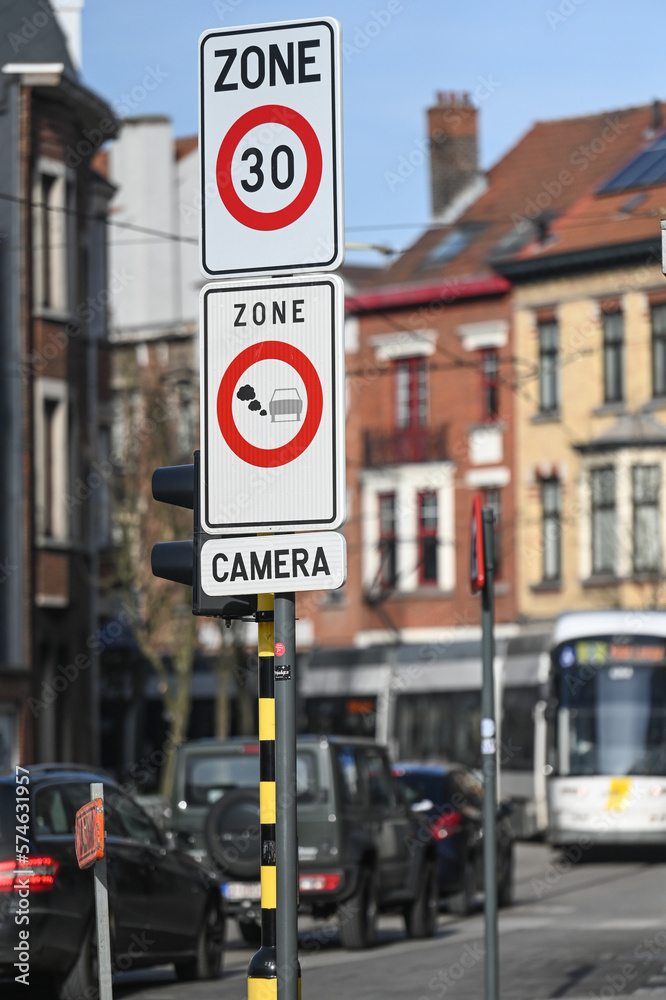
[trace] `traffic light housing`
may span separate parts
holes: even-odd
[[[195,615],[222,617],[229,620],[254,617],[257,609],[257,595],[247,595],[235,597],[211,597],[204,592],[201,586],[200,559],[201,547],[210,536],[201,529],[199,500],[200,494],[199,461],[200,451],[194,451],[194,464],[157,468],[152,476],[152,492],[155,500],[193,510],[193,539],[158,542],[153,548],[151,554],[151,568],[154,576],[192,586],[192,610]]]

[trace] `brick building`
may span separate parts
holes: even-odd
[[[105,252],[107,208],[112,186],[90,168],[90,160],[99,143],[115,136],[118,126],[110,107],[80,83],[77,62],[79,52],[77,4],[71,4],[62,23],[48,5],[31,0],[2,0],[0,7],[0,185],[1,379],[0,461],[0,528],[4,561],[0,591],[0,765],[53,759],[95,761],[98,749],[99,578],[109,541],[107,490],[110,424],[106,313],[109,292]]]

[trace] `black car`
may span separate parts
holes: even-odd
[[[362,738],[299,735],[296,744],[296,793],[297,799],[300,912],[323,918],[337,914],[342,945],[350,949],[369,948],[375,941],[377,912],[402,913],[408,935],[417,939],[434,935],[439,904],[437,894],[435,844],[426,823],[399,795],[385,748]],[[259,744],[256,739],[192,740],[178,749],[173,794],[173,825],[178,836],[198,858],[213,860],[218,866],[228,909],[238,920],[242,936],[252,944],[259,939],[260,897],[260,869]]]
[[[428,820],[431,832],[437,844],[437,861],[440,895],[447,898],[450,909],[464,916],[474,909],[476,893],[483,888],[483,785],[474,771],[461,765],[400,762],[393,766],[393,772],[403,793],[414,809]],[[509,906],[513,900],[514,837],[509,818],[511,803],[501,803],[497,811],[496,833],[497,853],[497,897],[499,906]]]
[[[0,977],[16,978],[16,946],[24,944],[28,930],[30,983],[47,976],[56,987],[62,1000],[94,995],[97,985],[93,868],[79,869],[75,852],[74,831],[76,811],[90,799],[90,782],[103,782],[112,962],[117,971],[173,962],[179,979],[216,979],[221,971],[224,929],[223,901],[215,875],[172,845],[143,810],[112,779],[94,770],[54,764],[17,768],[16,773],[0,776]]]

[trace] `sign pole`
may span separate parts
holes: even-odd
[[[482,662],[483,666],[481,744],[484,789],[483,808],[485,926],[486,958],[485,965],[486,987],[486,1000],[497,1000],[498,992],[497,890],[496,865],[496,821],[497,757],[494,688],[494,546],[493,511],[489,506],[482,509],[484,580],[481,591],[482,599]]]
[[[275,851],[276,827],[275,740],[274,653],[273,594],[259,594],[257,614],[258,628],[258,701],[260,757],[260,845],[261,899],[261,947],[251,958],[248,968],[248,1000],[276,1000],[276,856]]]
[[[276,849],[277,871],[277,908],[279,915],[277,930],[277,1000],[298,1000],[301,994],[298,955],[298,923],[297,918],[298,896],[297,803],[296,753],[295,604],[295,593],[276,594],[274,598],[275,652],[276,770],[277,808]]]
[[[107,866],[106,853],[96,860],[94,866],[94,883],[96,916],[99,983],[99,994],[100,1000],[112,1000],[112,979],[108,898]],[[93,782],[90,786],[91,799],[104,799],[104,787],[102,782]]]

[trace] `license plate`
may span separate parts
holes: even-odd
[[[261,883],[256,883],[227,882],[222,885],[222,892],[224,897],[231,900],[249,899],[254,900],[260,900],[261,896]]]

